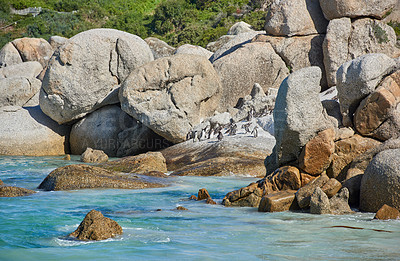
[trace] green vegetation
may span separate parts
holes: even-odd
[[[265,12],[259,11],[254,11],[258,6],[258,1],[240,0],[109,0],[0,0],[0,48],[6,43],[16,38],[23,37],[40,37],[47,39],[52,35],[58,35],[66,37],[70,37],[80,32],[94,28],[112,28],[135,34],[143,38],[154,36],[159,38],[174,46],[189,43],[204,46],[208,43],[217,39],[222,35],[226,34],[229,28],[236,22],[242,20],[250,24],[257,30],[262,30],[265,19]],[[29,7],[41,7],[46,10],[36,17],[14,15],[9,12],[11,7],[17,9],[23,9]]]
[[[389,42],[389,40],[387,32],[383,29],[377,24],[376,23],[373,27],[373,31],[376,38],[380,44]]]
[[[396,22],[389,22],[388,25],[392,27],[394,30],[396,34],[397,40],[398,41],[400,41],[400,23]]]

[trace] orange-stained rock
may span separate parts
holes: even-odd
[[[299,157],[299,167],[306,172],[312,175],[319,175],[328,168],[331,162],[333,154],[335,150],[335,145],[334,141],[335,137],[335,133],[334,129],[330,128],[323,131],[319,132],[317,136],[310,140],[303,148],[301,153]]]
[[[199,189],[198,194],[197,200],[202,200],[206,199],[211,198],[210,194],[208,192],[205,188],[201,188],[203,189]]]
[[[182,206],[179,206],[175,209],[180,211],[184,211],[188,210],[188,209]]]
[[[273,193],[267,195],[262,198],[258,208],[259,213],[260,212],[278,212],[292,210],[296,210],[300,209],[297,203],[295,195],[296,191],[294,190],[283,190],[285,191],[281,191]]]
[[[91,210],[85,217],[76,230],[68,236],[75,237],[79,240],[85,241],[92,240],[103,240],[114,237],[123,233],[122,227],[115,221],[109,218],[103,216],[101,212],[95,210]]]
[[[273,187],[272,187],[274,191],[285,190],[290,190],[288,189],[296,190],[300,188],[302,184],[299,170],[295,167],[291,166],[284,166],[279,168],[272,174],[267,176],[266,179],[269,180]]]
[[[206,204],[210,204],[215,205],[217,204],[215,201],[210,198],[209,197],[206,201]]]
[[[310,182],[316,178],[316,177],[310,175],[305,173],[301,173],[301,187],[302,187],[306,185]]]
[[[189,198],[189,200],[197,200],[197,197],[195,195],[191,195]]]
[[[330,178],[321,188],[321,189],[328,197],[329,198],[333,197],[342,187],[341,183],[337,180],[333,178]]]
[[[363,135],[371,135],[377,128],[381,126],[383,122],[387,120],[390,116],[391,112],[395,109],[396,105],[400,102],[400,71],[397,71],[384,79],[377,89],[361,102],[355,113],[354,118],[354,124],[358,132]]]
[[[265,187],[262,182],[266,182],[264,178],[262,181],[258,181],[258,183],[252,183],[245,187],[229,192],[224,198],[222,202],[222,204],[228,207],[229,206],[252,207],[258,207],[262,197],[264,193]]]
[[[24,62],[31,61],[38,61],[44,67],[45,67],[53,54],[53,50],[50,44],[45,40],[41,38],[20,38],[11,42],[19,52]]]
[[[321,188],[324,184],[328,182],[329,178],[326,174],[322,174],[322,175],[298,190],[296,193],[296,197],[298,204],[300,208],[308,208],[310,205],[311,196],[313,193],[316,187],[320,187]]]
[[[400,219],[400,211],[397,209],[384,204],[376,213],[376,214],[374,217],[374,219],[386,220],[391,219]]]
[[[345,179],[347,170],[351,162],[358,156],[370,149],[377,147],[381,143],[378,141],[373,139],[360,136],[356,134],[353,137],[335,142],[335,150],[331,164],[326,171],[328,176],[331,178],[335,178],[341,181]]]

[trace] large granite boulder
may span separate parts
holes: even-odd
[[[228,41],[215,51],[213,55],[210,57],[210,61],[213,63],[217,60],[225,55],[226,55],[233,52],[245,44],[250,43],[253,38],[259,34],[265,34],[265,31],[248,31],[250,32],[241,33],[233,37],[223,38],[224,39],[228,40]]]
[[[164,57],[172,56],[174,53],[176,48],[172,47],[165,42],[157,38],[153,37],[149,37],[143,40],[145,40],[145,41],[149,46],[151,50],[154,57],[154,59],[158,59]]]
[[[309,174],[314,175],[319,175],[328,168],[332,160],[333,154],[335,150],[335,146],[334,142],[335,136],[335,132],[333,128],[330,128],[320,132],[304,146],[299,157],[299,167],[304,171]]]
[[[114,237],[123,233],[122,227],[115,221],[109,218],[103,216],[101,212],[95,210],[91,210],[85,217],[76,230],[68,236],[70,236],[82,241],[94,240],[98,241],[99,240],[103,240]]]
[[[1,186],[0,184],[0,197],[18,197],[31,195],[36,193],[35,191],[23,188],[11,186]]]
[[[337,84],[338,96],[340,103],[340,107],[343,118],[343,126],[352,126],[353,115],[362,100],[367,96],[374,91],[380,81],[395,68],[396,64],[394,60],[384,54],[367,54],[345,63],[341,66],[339,68],[337,72]]]
[[[10,65],[6,67],[0,68],[0,79],[3,78],[12,78],[23,77],[29,79],[36,78],[40,73],[43,69],[43,68],[39,62],[34,61],[32,62],[27,62],[21,63],[14,65]]]
[[[323,45],[324,57],[324,62],[328,80],[328,85],[332,86],[336,85],[336,73],[339,67],[344,63],[363,55],[370,53],[383,53],[392,58],[397,57],[400,53],[400,49],[396,47],[396,36],[393,28],[380,21],[367,18],[357,20],[352,23],[350,18],[332,19],[329,24],[325,40]]]
[[[211,64],[206,58],[196,55],[176,55],[156,60],[141,67],[132,72],[128,78],[122,84],[119,96],[123,110],[161,136],[172,142],[177,143],[185,141],[187,133],[203,119],[213,115],[216,110],[221,106],[226,106],[220,104],[221,90],[221,84],[218,76]]]
[[[242,98],[251,91],[254,84],[256,83],[260,84],[264,91],[267,92],[269,88],[278,88],[283,80],[289,75],[289,71],[286,66],[285,62],[276,54],[270,43],[255,42],[246,44],[233,52],[222,57],[213,63],[213,66],[220,76],[223,88],[222,91],[221,103],[234,107],[237,103],[239,98]]]
[[[206,49],[212,52],[216,52],[219,49],[224,45],[234,38],[235,38],[235,35],[223,35],[215,41],[207,44]],[[251,32],[250,30],[249,32]]]
[[[320,0],[320,4],[324,15],[328,20],[345,17],[355,18],[360,17],[375,17],[380,19],[384,17],[396,4],[396,0],[354,0],[350,1],[346,0]]]
[[[43,111],[53,119],[59,123],[65,123],[80,118],[93,111],[105,105],[118,102],[116,90],[121,82],[128,76],[131,71],[144,64],[153,60],[153,56],[149,47],[140,37],[124,32],[112,29],[93,29],[78,34],[71,38],[62,46],[57,50],[49,63],[48,68],[44,77],[41,92],[40,101],[40,105]]]
[[[174,54],[187,54],[198,55],[203,56],[208,59],[213,55],[213,53],[206,49],[200,46],[196,46],[188,44],[184,44],[175,49]]]
[[[10,66],[21,63],[23,62],[21,57],[18,51],[15,47],[10,41],[9,43],[5,44],[0,51],[0,68],[3,67]]]
[[[324,64],[326,72],[327,78],[327,82],[329,87],[336,85],[336,73],[338,69],[341,65],[349,60],[348,57],[349,56],[348,43],[352,28],[351,23],[351,18],[343,18],[330,20],[327,30],[326,36],[323,43],[323,50]]]
[[[266,156],[270,154],[275,143],[274,137],[257,124],[257,119],[254,118],[251,122],[236,122],[237,130],[235,135],[222,134],[223,138],[219,141],[216,134],[210,136],[210,140],[206,135],[199,141],[194,142],[191,140],[169,147],[161,151],[166,159],[169,171],[173,171],[172,175],[216,176],[229,176],[233,175],[246,176],[261,177],[265,176],[265,168],[263,162]],[[258,131],[257,138],[250,133],[246,133],[245,129],[241,126],[251,123],[249,127],[250,131],[257,127]],[[216,119],[211,119],[211,124],[216,125]],[[221,129],[221,133],[225,133],[228,129]]]
[[[41,183],[38,188],[47,191],[72,190],[83,189],[101,188],[120,189],[139,189],[159,187],[163,187],[164,185],[148,181],[145,179],[131,174],[121,173],[104,169],[96,166],[93,166],[80,164],[78,165],[70,165],[58,168],[51,172]]]
[[[18,155],[35,156],[58,155],[62,155],[68,152],[69,148],[67,140],[70,128],[67,126],[60,126],[41,111],[38,105],[37,107],[22,108],[20,107],[4,107],[0,109],[0,120],[2,123],[0,127],[0,154],[5,155]]]
[[[54,49],[52,50],[56,50],[59,47],[66,43],[68,39],[68,38],[63,37],[59,36],[51,36],[48,41],[51,46]]]
[[[81,155],[88,147],[95,149],[103,150],[106,154],[112,157],[118,156],[119,157],[132,155],[152,150],[161,149],[168,145],[164,139],[142,124],[127,114],[117,105],[109,105],[99,109],[88,115],[72,126],[70,138],[71,154]]]
[[[400,149],[392,149],[383,151],[377,154],[372,160],[365,171],[364,175],[362,179],[360,194],[360,210],[368,212],[376,212],[385,204],[386,204],[395,208],[400,209],[400,171],[399,167],[400,155]]]
[[[24,77],[13,77],[11,78],[0,78],[0,107],[9,106],[24,106],[40,89],[41,84],[40,80],[33,78],[29,79]]]
[[[268,175],[278,167],[297,160],[304,145],[317,135],[317,133],[332,126],[327,117],[328,117],[322,106],[319,95],[321,88],[319,84],[321,77],[321,70],[317,67],[309,67],[297,71],[288,76],[282,83],[279,89],[275,104],[274,115],[276,145],[272,154],[266,159],[265,163]]]
[[[307,67],[314,66],[318,66],[322,72],[322,77],[320,83],[323,90],[327,87],[324,64],[323,47],[322,47],[325,36],[325,34],[317,34],[305,36],[281,37],[260,34],[252,39],[252,42],[269,42],[275,51],[284,61],[291,72]]]
[[[38,61],[44,68],[47,64],[51,57],[53,53],[53,49],[49,43],[45,40],[41,38],[22,38],[11,41],[12,43],[18,51],[20,53],[21,57],[24,62],[31,61]]]
[[[268,34],[281,36],[307,35],[321,33],[325,33],[328,22],[324,17],[318,0],[282,0],[280,1],[274,1],[270,7],[266,19],[265,29]]]
[[[356,129],[360,134],[365,135],[374,136],[382,140],[386,140],[393,137],[377,137],[376,133],[381,133],[376,129],[381,128],[382,124],[390,118],[400,101],[400,71],[397,71],[384,79],[379,85],[376,90],[361,102],[354,115],[354,125]],[[393,132],[397,134],[398,129]]]

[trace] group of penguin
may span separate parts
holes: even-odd
[[[237,129],[237,125],[232,118],[230,119],[230,123],[226,125],[222,125],[222,126],[217,123],[213,126],[212,125],[208,125],[200,131],[194,130],[189,131],[186,136],[186,140],[193,140],[193,142],[200,141],[204,136],[206,139],[210,139],[212,135],[217,135],[218,142],[222,140],[224,136],[222,132],[224,128],[228,128],[227,129],[224,134],[228,134],[230,136],[236,135]],[[241,128],[245,130],[245,134],[250,133],[256,138],[258,137],[258,124],[250,131],[250,127],[252,123],[251,121],[253,118],[253,110],[251,110],[247,118],[248,123],[243,124]]]

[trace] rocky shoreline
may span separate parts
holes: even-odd
[[[124,32],[111,29],[94,29],[80,33],[69,39],[53,37],[49,40],[30,38],[17,39],[5,45],[0,51],[0,121],[0,154],[35,156],[77,154],[89,165],[71,165],[54,170],[37,188],[45,190],[69,190],[89,188],[113,188],[136,189],[160,187],[168,185],[165,173],[172,175],[219,176],[238,175],[262,178],[255,183],[228,193],[222,201],[225,206],[254,206],[261,212],[300,210],[316,214],[347,214],[355,210],[384,213],[389,208],[400,210],[400,171],[398,167],[400,143],[400,49],[394,30],[383,21],[387,13],[398,7],[395,0],[378,4],[370,3],[355,7],[345,1],[295,1],[273,2],[266,19],[265,31],[257,32],[241,21],[232,27],[230,36],[209,44],[209,51],[199,46],[185,45],[176,49],[155,38],[146,39]],[[35,192],[0,184],[0,196],[6,197],[28,195]],[[109,162],[108,157],[121,157]]]

